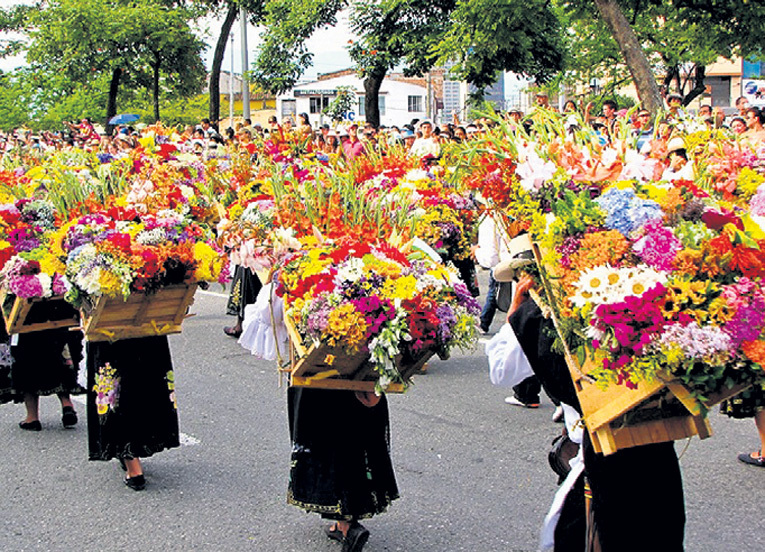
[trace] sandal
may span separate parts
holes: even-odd
[[[224,327],[223,330],[225,334],[231,337],[237,338],[241,336],[243,330],[239,329],[238,330],[234,327]]]
[[[755,453],[747,454],[742,454],[738,455],[738,459],[742,462],[748,464],[761,467],[765,467],[765,460],[762,456],[761,450]]]
[[[337,523],[323,527],[326,534],[330,539],[342,542],[344,538],[344,536],[342,532],[339,528]]]
[[[73,407],[67,406],[62,408],[62,425],[66,428],[70,428],[74,426],[78,423],[78,418],[76,412]]]
[[[361,552],[368,540],[370,535],[369,531],[362,525],[358,523],[354,523],[349,530],[343,542],[342,552]]]

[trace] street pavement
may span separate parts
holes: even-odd
[[[63,430],[56,398],[41,399],[42,433],[25,432],[16,427],[24,412],[23,405],[0,406],[0,551],[191,551],[340,552],[339,544],[326,538],[319,515],[305,513],[285,503],[290,447],[287,428],[285,386],[280,387],[275,363],[256,359],[221,331],[234,319],[225,315],[226,294],[221,289],[198,293],[182,334],[171,336],[183,446],[144,460],[148,489],[138,493],[124,487],[118,462],[88,462],[84,404],[77,404],[81,422],[75,429]],[[537,550],[538,531],[556,488],[556,478],[545,460],[551,440],[560,432],[560,425],[550,422],[554,406],[545,398],[537,411],[505,405],[506,390],[490,386],[482,343],[476,351],[430,362],[427,374],[415,376],[415,384],[407,394],[389,396],[392,432],[392,453],[401,495],[388,512],[364,523],[372,533],[364,552],[400,551],[405,552],[529,552]],[[731,420],[715,412],[710,415],[715,435],[706,440],[693,439],[676,443],[684,476],[687,515],[686,550],[724,552],[764,549],[765,470],[736,462],[737,453],[756,449],[758,442],[753,420]],[[338,439],[349,438],[340,421],[326,430]],[[651,531],[651,527],[636,518],[634,531]]]

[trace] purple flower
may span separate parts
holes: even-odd
[[[8,289],[14,294],[19,297],[23,298],[44,297],[44,292],[41,283],[38,277],[33,275],[24,275],[11,278],[8,282]]]
[[[459,282],[454,284],[453,289],[459,305],[463,306],[471,315],[478,315],[481,311],[481,307],[477,300],[473,297],[464,283]]]
[[[647,223],[644,227],[645,234],[633,245],[633,249],[646,264],[658,270],[665,271],[670,271],[673,267],[674,260],[678,252],[682,250],[682,242],[673,234],[672,230],[666,227],[662,226],[660,220],[654,220]]]
[[[437,332],[439,342],[443,344],[448,343],[452,335],[452,327],[456,324],[458,320],[452,308],[449,304],[443,304],[436,308],[436,311],[439,321]]]
[[[40,240],[27,228],[19,228],[9,232],[7,240],[10,244],[14,246],[17,251],[30,251],[40,246],[41,244]]]

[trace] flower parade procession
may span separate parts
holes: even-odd
[[[602,543],[615,543],[648,495],[667,494],[649,520],[681,541],[685,520],[681,475],[673,441],[713,435],[709,415],[717,405],[733,411],[760,394],[765,382],[765,252],[765,148],[724,131],[677,125],[672,139],[654,138],[638,151],[628,112],[606,141],[580,118],[539,109],[520,123],[491,111],[470,138],[441,145],[439,155],[414,155],[398,140],[351,155],[320,150],[301,130],[278,126],[245,142],[200,152],[174,129],[157,124],[146,128],[129,151],[115,154],[77,149],[5,156],[0,172],[0,291],[11,370],[0,374],[4,402],[24,402],[29,416],[18,425],[31,432],[43,429],[35,415],[39,395],[58,394],[64,428],[79,423],[71,397],[86,394],[89,461],[118,460],[123,485],[138,492],[154,485],[142,460],[184,444],[177,413],[183,401],[183,365],[175,366],[198,298],[223,297],[236,325],[224,329],[226,341],[249,370],[259,358],[272,363],[267,378],[285,396],[290,441],[287,503],[330,520],[324,533],[349,551],[360,552],[371,535],[360,522],[384,512],[400,497],[390,446],[389,401],[409,405],[436,377],[452,377],[445,362],[487,352],[490,382],[514,390],[504,403],[537,410],[542,389],[556,407],[553,418],[567,427],[550,452],[550,463],[560,478],[556,497],[542,528],[541,550],[555,549],[557,519],[571,515],[586,525],[584,507],[566,506],[586,479],[591,487]],[[668,173],[668,157],[681,149],[695,169],[679,175]],[[258,375],[238,371],[236,388],[246,388]],[[638,482],[626,488],[624,472]]]

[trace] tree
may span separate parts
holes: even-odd
[[[210,14],[219,14],[225,11],[225,16],[215,46],[209,78],[209,120],[214,121],[220,121],[220,76],[225,53],[232,27],[242,9],[246,11],[249,22],[258,25],[264,16],[264,8],[265,0],[207,0],[202,3],[207,5]]]
[[[106,108],[106,122],[117,113],[117,97],[121,86],[143,86],[152,91],[155,101],[155,115],[158,119],[159,94],[163,86],[169,91],[183,95],[198,90],[204,73],[201,59],[202,43],[188,25],[194,14],[185,8],[162,3],[157,0],[52,0],[44,5],[43,9],[31,11],[27,22],[30,44],[26,58],[37,73],[54,73],[65,75],[71,82],[84,84],[93,82],[103,75],[109,75],[108,98]]]
[[[451,23],[444,35],[434,47],[442,62],[453,61],[452,73],[482,90],[495,82],[497,73],[501,71],[510,71],[531,76],[544,83],[564,67],[564,44],[561,38],[561,28],[558,16],[546,0],[527,0],[523,2],[497,2],[493,0],[463,0],[458,2],[451,16]]]
[[[316,29],[334,25],[339,11],[347,6],[352,30],[360,37],[351,43],[349,51],[364,82],[366,115],[368,122],[379,126],[378,102],[380,85],[389,70],[402,64],[407,75],[422,75],[438,61],[457,59],[457,71],[481,89],[492,83],[498,69],[513,69],[531,73],[542,79],[560,67],[560,42],[554,39],[557,21],[542,0],[530,0],[524,4],[479,0],[313,0],[298,4],[288,0],[270,0],[266,6],[266,32],[253,69],[254,79],[265,88],[278,94],[292,87],[313,60],[304,43]],[[496,22],[512,23],[512,32],[504,32]],[[487,33],[476,32],[476,22],[491,28]],[[533,24],[533,28],[527,32],[523,24]],[[532,21],[542,14],[542,21]],[[500,39],[492,39],[497,31]],[[484,69],[491,72],[489,79]],[[523,11],[530,13],[528,20]],[[544,36],[536,34],[542,29]]]
[[[721,57],[760,55],[765,31],[761,22],[765,16],[765,5],[741,0],[721,2],[713,0],[645,0],[640,2],[620,0],[610,4],[610,10],[620,10],[623,16],[622,27],[629,27],[638,41],[629,48],[632,54],[640,54],[650,66],[650,74],[635,80],[641,99],[655,92],[645,90],[656,83],[656,76],[660,74],[665,92],[671,90],[682,95],[686,105],[705,90],[704,82],[706,65]],[[605,77],[613,83],[623,80],[624,69],[634,70],[635,62],[622,55],[625,46],[619,44],[611,27],[604,28],[600,22],[601,6],[579,0],[566,0],[561,3],[563,8],[564,26],[569,29],[567,36],[570,54],[567,70],[580,80]]]

